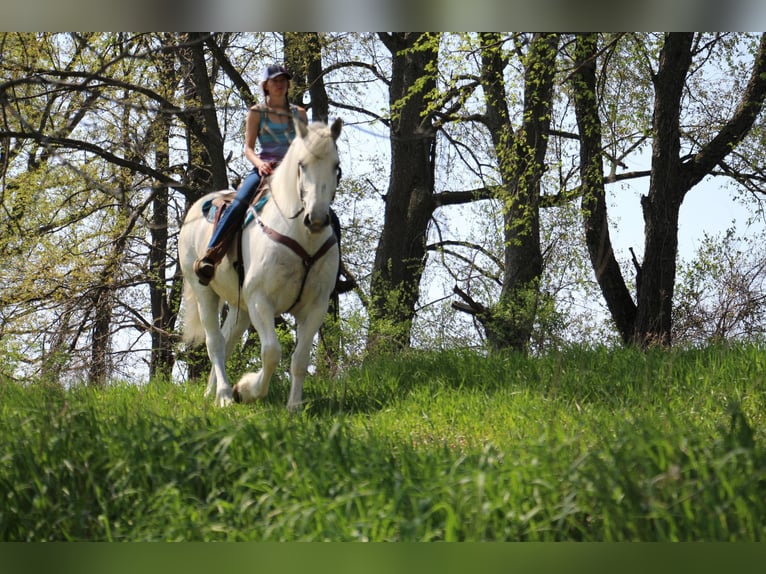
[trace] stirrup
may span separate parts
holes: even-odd
[[[215,273],[215,265],[211,260],[204,258],[196,260],[193,267],[194,271],[198,277],[200,284],[207,286],[212,279]]]

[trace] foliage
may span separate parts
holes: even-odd
[[[733,227],[718,236],[705,235],[694,258],[681,266],[679,288],[674,309],[675,317],[674,336],[678,344],[703,345],[728,341],[753,341],[762,340],[766,334],[766,257],[763,234],[751,236],[737,236]]]
[[[0,347],[12,354],[2,369],[14,377],[74,384],[78,381],[144,377],[146,373],[195,378],[205,370],[177,348],[180,281],[175,260],[177,230],[189,201],[221,182],[244,174],[249,169],[240,153],[245,111],[258,98],[261,66],[287,53],[299,67],[309,63],[301,34],[253,33],[3,33],[0,93],[0,301]],[[342,297],[338,340],[345,356],[332,359],[336,367],[359,364],[371,334],[419,348],[486,347],[486,332],[475,316],[459,316],[449,304],[455,286],[487,308],[512,306],[513,302],[499,304],[503,275],[516,269],[503,258],[508,247],[517,244],[503,237],[509,225],[528,227],[524,220],[537,206],[516,204],[520,221],[502,220],[511,189],[500,189],[504,166],[533,148],[520,140],[517,151],[492,145],[511,140],[489,124],[480,34],[464,33],[427,34],[411,41],[389,34],[339,33],[311,36],[321,47],[321,75],[332,115],[342,116],[348,125],[340,144],[344,174],[336,203],[344,228],[344,261],[359,282],[359,289]],[[525,114],[525,72],[533,34],[511,33],[486,36],[496,41],[486,49],[504,60],[500,72],[508,125],[518,136],[523,122],[549,121],[544,173],[540,174],[540,245],[543,261],[538,307],[528,346],[536,353],[571,343],[615,342],[615,331],[587,258],[576,203],[580,196],[578,128],[573,111],[574,36],[563,33],[556,57],[551,109],[537,118]],[[643,164],[653,139],[654,78],[665,35],[601,33],[597,35],[597,92],[606,185],[648,177]],[[757,51],[757,36],[737,33],[697,33],[692,44],[694,63],[685,83],[680,118],[683,160],[698,152],[734,113]],[[406,148],[393,166],[392,144],[404,136],[432,141],[425,178],[433,188],[398,207],[417,208],[418,217],[391,236],[396,240],[418,229],[403,245],[427,246],[413,257],[418,285],[392,285],[393,305],[386,296],[371,298],[377,244],[384,228],[404,218],[383,216],[394,183],[413,174],[400,163],[413,157]],[[762,194],[764,135],[761,115],[746,138],[710,174],[730,181],[744,202]],[[370,327],[370,301],[407,318]],[[402,134],[394,124],[412,111],[411,134]],[[392,73],[397,56],[410,59],[398,78]],[[251,344],[234,370],[255,362]],[[750,332],[763,331],[763,321],[753,312]],[[304,70],[296,70],[295,89],[304,90]],[[719,309],[707,309],[703,316],[712,321]]]
[[[529,540],[762,541],[766,522],[764,429],[766,360],[761,346],[738,345],[671,352],[572,348],[533,359],[515,353],[413,352],[370,362],[337,378],[316,379],[307,386],[305,409],[298,415],[286,414],[287,385],[276,383],[266,403],[220,410],[201,398],[202,389],[152,381],[142,386],[114,384],[104,389],[42,385],[24,386],[4,380],[0,386],[1,485],[0,534],[2,540],[181,540],[336,541]]]

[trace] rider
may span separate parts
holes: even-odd
[[[212,280],[217,265],[226,253],[231,240],[241,225],[248,207],[263,177],[271,174],[276,166],[284,157],[295,135],[294,118],[308,123],[305,109],[290,104],[287,97],[292,76],[282,65],[272,64],[264,70],[261,85],[265,101],[264,105],[255,105],[250,108],[246,119],[244,152],[246,158],[255,166],[238,188],[234,200],[221,217],[212,235],[205,254],[195,262],[194,269],[201,284],[206,285]],[[255,148],[256,140],[260,145],[260,154],[256,153]]]

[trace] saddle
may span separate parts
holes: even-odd
[[[220,194],[206,201],[202,206],[202,212],[207,221],[217,226],[220,219],[225,211],[231,204],[236,194],[236,190],[231,190]],[[255,194],[249,205],[246,215],[242,223],[241,228],[246,227],[254,218],[256,214],[260,213],[270,197],[270,182],[271,176],[263,177]]]

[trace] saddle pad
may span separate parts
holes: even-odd
[[[250,206],[246,214],[242,227],[246,227],[249,223],[253,221],[257,215],[261,212],[263,208],[268,201],[270,194],[266,193],[254,204]]]
[[[215,220],[215,216],[218,209],[224,209],[228,203],[222,205],[218,205],[215,199],[211,199],[204,202],[202,206],[202,213],[205,218],[209,223],[213,223]]]

